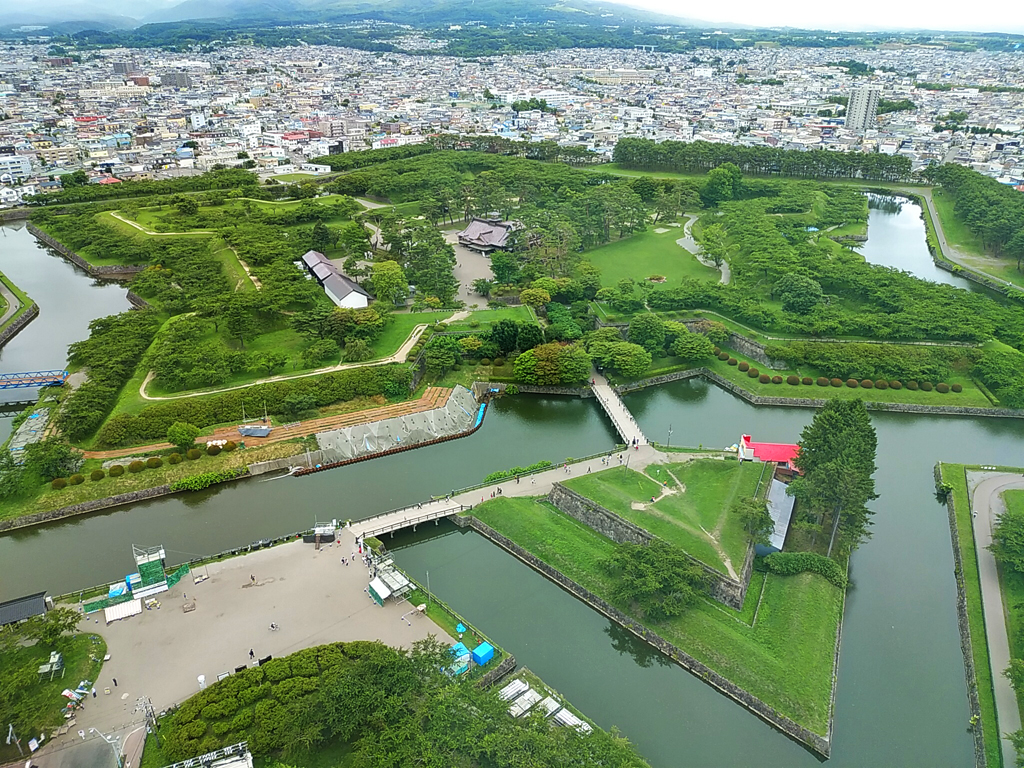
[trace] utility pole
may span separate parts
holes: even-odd
[[[426,571],[427,587],[428,599],[428,603],[432,602],[431,598],[431,594],[429,576],[429,570]]]
[[[9,732],[6,740],[6,744],[10,744],[13,740],[17,747],[19,752],[19,756],[23,756],[23,752],[20,743],[20,739],[18,739],[13,729],[13,724],[9,724]]]
[[[157,728],[157,720],[155,711],[151,699],[147,696],[142,696],[137,701],[135,709],[136,712],[142,711],[146,719],[147,733],[152,733],[156,740],[157,747],[160,748],[160,739]]]

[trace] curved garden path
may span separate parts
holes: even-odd
[[[1021,729],[1021,720],[1016,695],[1009,681],[1002,673],[1010,665],[1010,652],[1004,608],[995,558],[989,547],[992,542],[992,528],[998,516],[1005,511],[1004,492],[1013,489],[1024,489],[1024,478],[1017,474],[984,472],[971,472],[969,478],[973,487],[970,491],[972,517],[977,555],[987,640],[1004,765],[1015,765],[1016,754],[1013,745],[1004,735]]]
[[[723,260],[721,267],[716,267],[714,263],[703,258],[700,251],[700,247],[693,238],[691,230],[693,223],[697,220],[697,215],[685,214],[684,236],[676,240],[677,244],[689,252],[701,263],[708,267],[720,270],[721,273],[720,284],[729,284],[731,280],[731,271],[728,262]]]
[[[17,296],[12,292],[2,280],[0,280],[0,293],[6,301],[6,308],[0,319],[0,328],[21,308],[21,303]]]

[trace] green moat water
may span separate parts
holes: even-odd
[[[1024,454],[1024,421],[944,418],[875,413],[879,444],[875,536],[854,555],[843,632],[832,757],[833,766],[965,766],[973,762],[965,683],[957,630],[951,548],[945,509],[932,497],[932,465],[938,460],[1005,464],[1005,456]],[[73,519],[0,537],[0,600],[42,589],[54,594],[120,578],[132,568],[130,544],[164,544],[172,561],[181,561],[309,527],[319,517],[360,518],[478,481],[488,472],[545,458],[557,460],[611,448],[616,436],[595,402],[572,399],[517,397],[496,402],[482,430],[469,438],[303,478],[243,481],[221,488]],[[393,537],[397,561],[418,579],[429,570],[433,590],[602,725],[619,727],[654,766],[810,766],[817,758],[619,629],[599,615],[476,534],[443,523]],[[756,408],[699,380],[632,393],[625,399],[647,436],[664,443],[671,424],[673,444],[721,447],[735,443],[743,432],[768,441],[794,441],[813,413],[805,409]],[[84,275],[76,273],[96,311],[84,313],[62,343],[85,336],[88,319],[124,308],[122,289],[94,288]],[[46,287],[20,280],[5,256],[4,270],[46,309]],[[4,371],[30,359],[11,345],[2,358]],[[7,231],[7,247],[13,234],[28,238],[25,258],[47,259],[26,234]],[[59,360],[36,360],[39,366],[59,365]],[[71,268],[60,261],[45,270]]]

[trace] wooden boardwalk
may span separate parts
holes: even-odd
[[[268,437],[240,437],[236,426],[217,428],[212,435],[202,436],[199,441],[220,440],[244,441],[247,447],[255,447],[306,436],[330,430],[402,416],[425,412],[443,406],[452,392],[451,388],[429,387],[419,399],[392,404],[381,407],[314,419],[280,427],[275,427]],[[173,447],[170,443],[162,442],[138,447],[100,451],[84,451],[85,458],[110,459],[161,451]]]

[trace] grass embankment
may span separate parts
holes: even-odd
[[[689,251],[676,243],[684,234],[682,226],[670,226],[661,223],[648,226],[648,230],[589,251],[586,255],[590,262],[601,270],[602,284],[607,287],[613,286],[619,281],[627,278],[642,282],[655,275],[664,276],[666,286],[677,286],[683,278],[688,278],[716,282],[721,278],[718,270],[704,265]],[[663,233],[654,232],[660,228],[668,229]]]
[[[974,271],[1010,282],[1019,287],[1024,287],[1024,274],[1016,268],[1016,260],[1011,257],[1000,258],[987,250],[983,241],[969,229],[963,221],[955,212],[955,201],[941,189],[935,189],[932,193],[932,200],[947,243],[952,247],[960,251],[966,264]]]
[[[828,727],[835,642],[843,607],[844,593],[816,574],[806,573],[793,576],[757,575],[752,580],[742,612],[734,612],[707,598],[671,622],[652,622],[636,618],[670,642],[801,725],[818,734],[827,735]],[[613,552],[615,543],[538,499],[500,498],[475,507],[471,514],[581,585],[610,602],[610,579],[598,564]]]
[[[946,380],[946,384],[960,384],[964,390],[960,393],[917,390],[912,392],[905,385],[902,389],[852,388],[843,383],[840,387],[797,384],[791,386],[785,382],[791,374],[816,380],[823,374],[812,367],[801,367],[790,370],[776,370],[768,368],[726,346],[721,347],[739,362],[747,362],[749,366],[773,377],[781,376],[783,380],[781,384],[763,383],[724,361],[713,358],[693,366],[673,357],[655,358],[649,370],[639,379],[632,379],[613,374],[607,377],[617,385],[693,368],[706,368],[755,395],[767,397],[780,397],[802,399],[828,398],[861,399],[867,402],[894,403],[909,403],[933,406],[963,406],[989,408],[994,406],[969,376],[962,374],[953,375]]]
[[[7,276],[0,272],[0,280],[14,295],[20,303],[19,308],[5,321],[0,326],[0,332],[13,323],[25,313],[30,305],[34,302],[12,282]],[[4,297],[0,296],[0,315],[7,311],[8,304]]]
[[[985,750],[988,766],[999,766],[1002,762],[1000,739],[997,723],[993,684],[979,574],[976,544],[973,531],[972,519],[964,465],[941,463],[940,468],[942,481],[951,485],[955,513],[957,542],[960,550],[963,566],[963,580],[967,613],[971,636],[971,652],[974,663],[983,728]]]
[[[1006,619],[1011,659],[1024,659],[1024,573],[1001,567],[999,568],[1001,589]],[[1003,495],[1007,511],[1024,512],[1024,490],[1008,490]],[[1017,691],[1018,706],[1024,713],[1024,691]]]
[[[11,519],[117,495],[164,485],[188,476],[208,472],[220,472],[258,462],[295,455],[301,452],[302,446],[293,442],[283,442],[222,453],[216,456],[203,455],[197,460],[186,460],[176,465],[171,465],[165,461],[162,467],[152,469],[148,468],[136,473],[127,472],[119,477],[106,477],[98,481],[89,480],[89,473],[102,465],[103,461],[94,459],[87,460],[80,472],[86,479],[80,485],[54,490],[49,483],[38,485],[30,495],[0,501],[0,520]],[[172,449],[145,454],[151,456],[170,454]]]
[[[0,654],[0,678],[13,679],[12,670],[24,669],[30,683],[19,687],[20,704],[27,716],[16,723],[16,733],[22,741],[22,749],[27,751],[29,739],[44,734],[48,742],[51,731],[63,723],[63,706],[69,701],[60,694],[66,688],[74,689],[81,680],[96,681],[102,666],[102,659],[106,652],[106,644],[100,636],[91,634],[78,634],[64,639],[62,648],[65,670],[63,677],[59,674],[51,681],[47,678],[39,680],[36,674],[39,667],[48,662],[51,648],[36,644],[29,646],[18,646],[9,652]],[[27,758],[20,756],[16,745],[0,742],[0,764],[8,762],[22,764]]]
[[[566,480],[564,485],[655,535],[679,547],[689,554],[724,574],[731,574],[725,559],[736,573],[740,570],[747,551],[747,537],[737,517],[729,513],[733,502],[741,497],[753,497],[763,465],[711,459],[697,459],[689,462],[649,466],[646,475],[621,467]],[[660,499],[651,504],[652,497]]]

